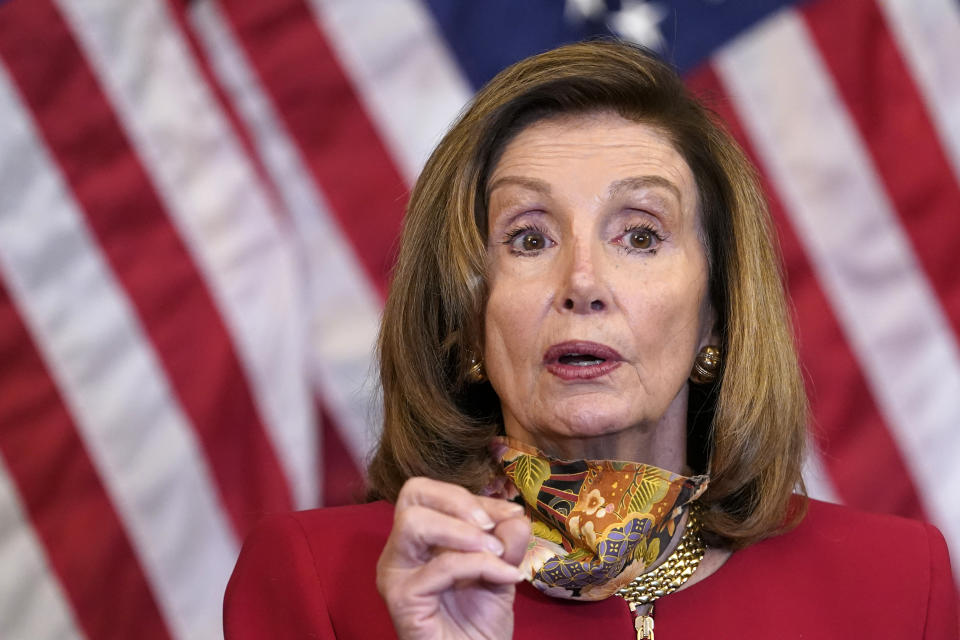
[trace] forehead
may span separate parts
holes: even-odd
[[[532,178],[562,187],[570,185],[571,178],[581,186],[601,188],[629,177],[659,178],[646,183],[659,183],[675,193],[683,209],[695,210],[696,206],[696,186],[692,171],[663,130],[655,126],[626,119],[614,113],[602,112],[579,115],[563,115],[536,121],[519,132],[507,145],[493,168],[488,183],[491,194],[501,185],[523,185],[523,181],[510,178]]]

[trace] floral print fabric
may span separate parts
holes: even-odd
[[[523,503],[533,523],[533,534],[521,569],[526,572],[531,583],[546,594],[567,599],[600,600],[610,596],[658,562],[664,555],[688,505],[706,490],[707,476],[686,477],[654,466],[631,462],[600,460],[562,460],[549,457],[533,447],[509,438],[495,438],[492,448],[505,476],[488,493]]]

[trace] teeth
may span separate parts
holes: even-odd
[[[606,361],[602,358],[587,354],[566,354],[558,359],[561,363],[570,365],[581,366],[589,366]]]

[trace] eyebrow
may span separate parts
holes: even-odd
[[[540,179],[516,176],[505,176],[495,180],[488,188],[487,193],[492,194],[494,190],[502,186],[513,185],[520,186],[545,195],[549,195],[551,191],[550,184]]]
[[[626,191],[639,190],[652,187],[659,187],[670,191],[678,201],[682,201],[680,189],[672,182],[663,176],[655,175],[644,175],[642,176],[632,176],[614,181],[607,189],[608,198],[612,198]],[[551,189],[550,184],[540,179],[517,176],[504,176],[494,181],[488,189],[488,194],[492,194],[499,187],[510,185],[520,186],[549,196]]]
[[[666,189],[672,193],[678,202],[682,202],[680,189],[672,182],[663,176],[655,175],[646,175],[642,176],[633,176],[621,179],[614,182],[608,187],[608,198],[612,198],[623,192],[653,187],[658,187]]]

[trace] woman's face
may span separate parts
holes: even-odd
[[[608,113],[553,118],[532,124],[509,143],[489,178],[488,297],[485,313],[485,368],[501,401],[507,434],[563,457],[624,458],[682,467],[687,400],[687,380],[699,348],[714,342],[714,314],[707,297],[707,259],[701,239],[696,186],[689,166],[658,129]]]

